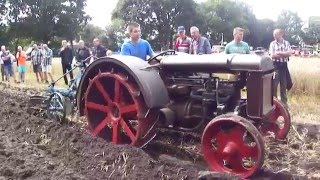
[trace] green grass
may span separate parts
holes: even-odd
[[[48,84],[42,83],[38,83],[36,80],[36,76],[34,72],[33,71],[32,66],[30,61],[27,61],[27,68],[26,73],[25,86],[30,87],[41,89],[48,87]],[[52,70],[52,74],[55,81],[63,75],[62,69],[62,66],[59,58],[55,58],[53,59]],[[56,85],[60,87],[67,87],[64,83],[64,82],[63,78],[59,80]],[[15,75],[18,79],[18,74],[16,64],[15,64],[14,68],[15,72]],[[74,77],[78,70],[79,69],[77,69],[72,73],[74,73]],[[68,80],[70,80],[70,76],[68,74]]]

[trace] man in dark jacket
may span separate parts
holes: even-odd
[[[94,48],[94,53],[93,53],[97,58],[104,57],[106,56],[106,52],[107,52],[106,48],[100,44],[100,40],[96,38],[93,40]]]
[[[83,40],[80,40],[79,43],[79,49],[77,50],[76,59],[79,63],[80,62],[86,59],[91,55],[90,51],[85,45]],[[88,63],[90,60],[87,61],[87,62]]]
[[[67,71],[70,71],[69,74],[71,79],[73,79],[73,72],[71,70],[72,68],[73,53],[71,48],[70,45],[71,44],[68,44],[66,40],[63,40],[62,43],[62,47],[59,55],[61,58],[61,60],[63,72],[64,75]],[[65,84],[68,85],[68,80],[66,74],[64,77]]]

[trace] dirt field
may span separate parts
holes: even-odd
[[[0,180],[5,179],[127,179],[197,179],[200,171],[208,170],[200,155],[200,143],[199,135],[179,133],[161,130],[156,138],[146,148],[142,149],[126,146],[118,146],[108,143],[101,139],[93,137],[87,133],[81,122],[77,122],[61,125],[42,117],[42,112],[31,110],[27,107],[29,96],[40,93],[34,90],[26,89],[22,90],[5,88],[0,84],[0,101],[1,105],[0,128]],[[310,178],[315,179],[320,178],[320,126],[296,124],[285,142],[277,142],[266,140],[267,153],[264,168],[254,179],[289,179],[293,178],[304,179]],[[215,174],[210,179],[232,179],[231,175]]]

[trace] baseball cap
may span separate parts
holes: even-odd
[[[185,29],[184,26],[179,26],[177,30],[179,31],[177,32],[181,32],[186,30]]]

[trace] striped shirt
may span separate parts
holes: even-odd
[[[53,65],[52,64],[52,60],[53,54],[51,49],[49,47],[46,51],[44,48],[44,52],[45,56],[43,62],[43,66]]]
[[[274,54],[278,52],[284,52],[291,51],[291,47],[289,42],[284,40],[282,42],[272,41],[270,44],[269,50],[269,54]],[[288,58],[279,58],[277,59],[273,59],[274,61],[279,62],[286,62],[290,59]]]
[[[175,47],[176,51],[181,52],[189,53],[189,48],[191,44],[191,38],[187,37],[186,36],[183,40],[181,37],[178,37],[175,43]]]
[[[42,58],[43,60],[44,55],[42,51],[43,50],[35,49],[37,50],[33,50],[31,53],[31,60],[33,65],[40,65],[42,62]]]

